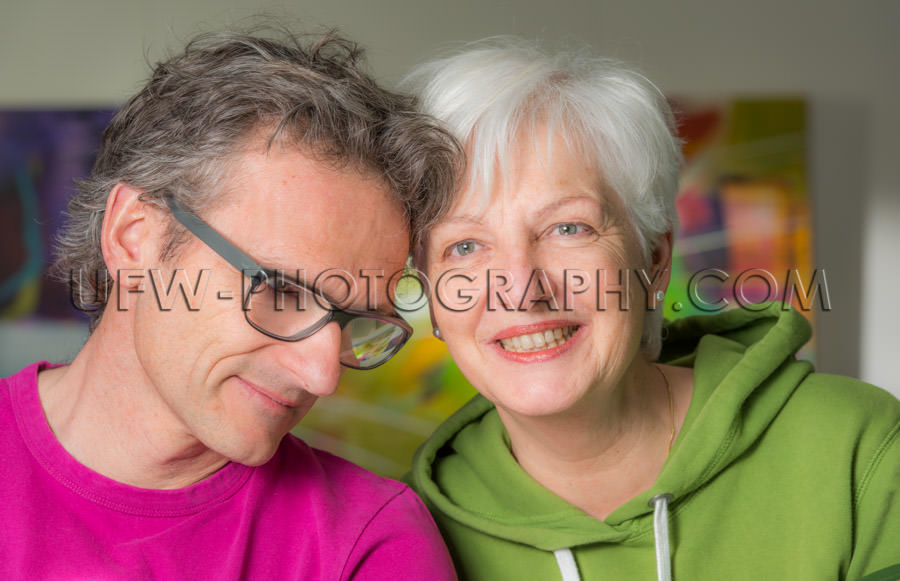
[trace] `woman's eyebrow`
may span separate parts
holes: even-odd
[[[595,194],[576,194],[570,195],[554,200],[543,207],[535,210],[535,214],[540,218],[555,211],[564,206],[578,204],[586,202],[596,207],[602,211],[606,208],[604,204]]]
[[[482,215],[470,214],[465,214],[463,215],[455,216],[443,219],[435,228],[438,228],[444,225],[458,223],[474,224],[478,225],[485,224]]]

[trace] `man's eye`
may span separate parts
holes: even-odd
[[[301,294],[299,289],[295,286],[289,285],[284,285],[276,289],[278,293],[287,295],[296,296]]]
[[[271,283],[271,288],[276,294],[291,295],[298,295],[303,291],[296,285],[283,279],[277,278]]]
[[[478,243],[473,240],[466,240],[459,242],[449,248],[449,254],[455,256],[466,256],[472,254],[477,249]]]

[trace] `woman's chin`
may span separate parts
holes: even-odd
[[[554,382],[533,381],[529,382],[527,390],[521,388],[522,384],[516,389],[513,385],[508,389],[501,390],[496,387],[489,393],[484,393],[485,397],[493,402],[502,413],[522,418],[531,418],[535,419],[567,416],[580,407],[578,403],[583,401],[585,397],[585,391],[569,383],[560,385],[558,377]]]

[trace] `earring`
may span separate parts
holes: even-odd
[[[665,299],[665,295],[664,291],[660,290],[659,289],[656,293],[655,297],[657,302],[661,302]]]
[[[433,330],[433,333],[434,337],[440,340],[443,340],[439,328],[435,327]]]

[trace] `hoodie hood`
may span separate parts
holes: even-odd
[[[653,486],[620,506],[601,522],[545,490],[519,467],[509,450],[509,439],[492,404],[478,395],[443,424],[417,452],[410,477],[412,485],[435,512],[459,525],[493,537],[551,552],[596,543],[653,543],[654,500],[665,494],[676,519],[680,503],[742,456],[761,437],[800,383],[813,370],[809,363],[795,360],[796,351],[811,337],[810,327],[804,317],[775,303],[757,311],[735,310],[712,316],[690,317],[666,324],[662,362],[694,368],[694,391],[687,415],[669,456]]]

